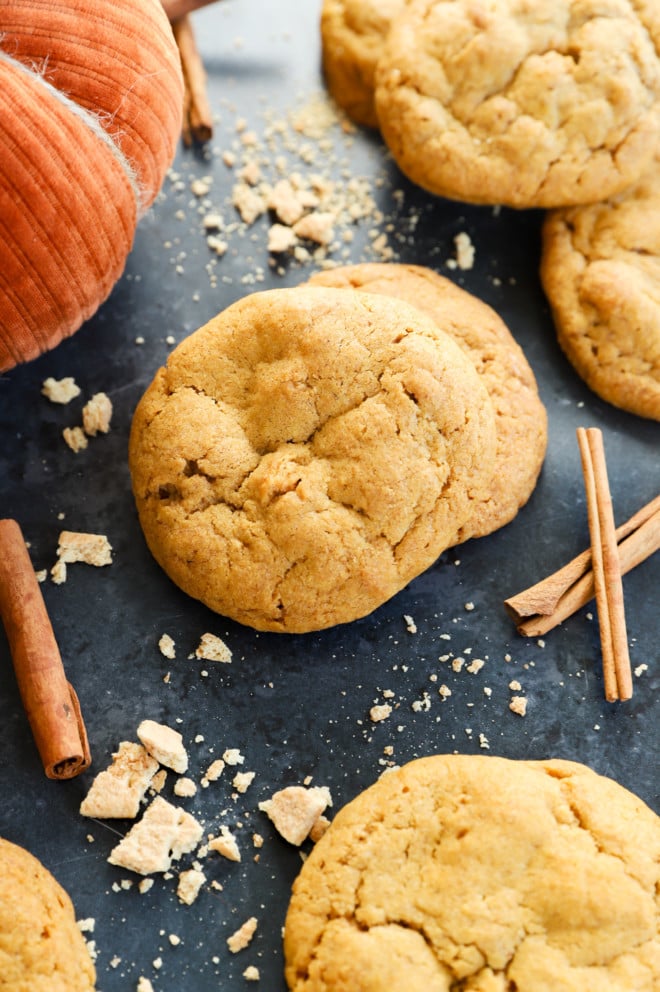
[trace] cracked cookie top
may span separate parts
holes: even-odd
[[[542,284],[552,308],[559,345],[587,386],[608,402],[638,416],[660,421],[660,150],[641,179],[624,192],[601,203],[547,212],[543,227]]]
[[[393,21],[376,72],[375,103],[381,131],[403,173],[427,190],[454,199],[519,207],[559,207],[595,201],[618,192],[637,179],[649,162],[660,133],[660,16],[653,0],[411,0]]]
[[[547,443],[547,415],[538,393],[535,377],[521,349],[504,323],[491,307],[434,271],[422,266],[386,263],[365,263],[351,266],[339,266],[313,275],[307,284],[353,288],[400,298],[412,304],[429,315],[441,330],[453,338],[473,363],[489,394],[495,415],[496,435],[495,467],[489,488],[480,501],[475,502],[472,514],[457,534],[455,543],[486,535],[510,522],[529,498],[535,486],[545,455]]]
[[[74,908],[68,895],[48,870],[28,851],[0,837],[0,987],[8,992],[91,992],[95,987],[95,968],[76,920]]]
[[[177,346],[138,404],[131,429],[129,462],[140,521],[151,552],[175,583],[215,611],[258,629],[300,633],[351,621],[374,610],[434,562],[451,541],[489,485],[494,463],[495,435],[493,407],[477,372],[458,346],[425,315],[403,301],[350,290],[300,287],[252,294],[232,305]]]
[[[341,810],[311,852],[295,882],[285,925],[286,978],[291,992],[386,992],[401,988],[409,992],[525,992],[657,989],[660,982],[658,887],[660,880],[660,819],[638,797],[581,764],[562,760],[517,761],[491,756],[439,755],[416,760],[388,773]]]
[[[324,76],[329,90],[336,102],[355,123],[377,128],[378,123],[374,102],[374,74],[392,19],[404,6],[406,0],[323,0],[320,25]]]

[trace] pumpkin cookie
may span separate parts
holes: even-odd
[[[660,152],[642,179],[627,191],[605,202],[577,208],[553,211],[548,214],[543,226],[542,282],[553,311],[559,344],[578,373],[592,390],[609,403],[640,416],[660,421]]]
[[[321,35],[323,68],[328,90],[336,102],[355,123],[377,128],[378,123],[374,102],[374,72],[392,19],[403,7],[407,0],[324,0],[321,15]]]
[[[86,992],[95,988],[95,969],[75,918],[74,909],[69,896],[45,867],[26,850],[0,837],[0,986],[4,992]]]
[[[533,491],[544,459],[547,443],[547,415],[538,393],[535,377],[521,349],[501,319],[489,306],[433,271],[422,266],[376,263],[336,268],[315,274],[308,284],[353,288],[400,298],[416,306],[433,318],[438,327],[452,337],[473,362],[490,396],[495,414],[496,434],[495,468],[490,485],[482,500],[475,504],[472,515],[459,531],[456,543],[490,533],[512,520]]]
[[[640,800],[613,781],[569,760],[518,761],[486,756],[443,755],[419,759],[387,774],[340,811],[306,860],[294,885],[285,926],[286,979],[292,992],[388,992],[396,987],[411,992],[502,992],[514,988],[524,992],[580,992],[584,990],[652,992],[660,986],[660,949],[658,944],[660,863],[660,819]]]
[[[524,207],[558,207],[596,201],[624,189],[639,177],[651,159],[660,131],[660,21],[655,0],[613,0],[605,5],[598,0],[492,0],[488,3],[469,0],[412,0],[392,22],[376,72],[375,103],[382,134],[402,171],[414,182],[434,193],[459,200]]]
[[[214,610],[258,629],[288,632],[316,630],[367,615],[433,563],[471,513],[491,479],[496,435],[492,404],[472,364],[448,335],[440,335],[432,320],[404,302],[350,290],[302,287],[251,294],[228,308],[176,347],[138,405],[131,429],[129,460],[139,517],[151,552],[176,584]]]

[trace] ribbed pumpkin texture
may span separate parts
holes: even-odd
[[[156,197],[174,154],[181,126],[183,84],[179,56],[168,20],[159,0],[0,0],[0,372],[38,355],[77,330],[102,304],[121,275],[133,243],[137,222]]]

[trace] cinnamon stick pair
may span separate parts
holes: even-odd
[[[526,590],[506,600],[504,606],[516,623],[518,632],[525,636],[542,636],[566,619],[596,596],[601,636],[605,693],[609,701],[629,699],[633,693],[626,633],[621,577],[660,548],[660,494],[615,530],[601,431],[580,428],[577,433],[585,479],[591,546],[558,571]]]
[[[0,612],[9,644],[20,694],[46,774],[50,779],[69,779],[83,772],[91,763],[89,744],[76,693],[66,678],[60,654],[42,595],[20,527],[13,519],[0,520]]]

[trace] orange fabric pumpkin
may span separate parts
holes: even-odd
[[[180,60],[170,25],[159,0],[0,0],[0,372],[38,355],[72,333],[99,308],[122,273],[138,220],[156,197],[174,153],[181,126],[183,87]]]

